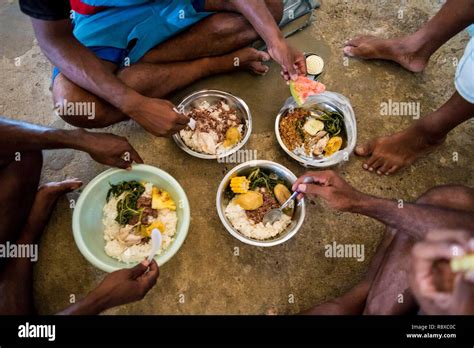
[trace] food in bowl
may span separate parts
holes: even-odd
[[[237,146],[244,136],[245,124],[243,120],[238,117],[238,111],[222,100],[212,104],[204,100],[189,110],[187,116],[194,120],[193,125],[188,125],[185,129],[181,130],[179,134],[184,143],[191,149],[204,154],[215,155],[227,152]]]
[[[297,80],[293,81],[294,80],[290,81],[290,91],[294,99],[299,106],[303,105],[307,100],[311,96],[319,94],[325,92],[326,86],[320,82],[316,81],[304,76],[299,76]]]
[[[125,181],[115,185],[111,184],[106,197],[106,203],[103,209],[103,218],[105,246],[106,254],[124,263],[140,262],[148,256],[152,247],[151,234],[154,229],[158,229],[162,236],[162,245],[157,254],[159,255],[170,246],[176,233],[177,223],[176,205],[170,194],[149,182]]]
[[[311,159],[321,159],[330,157],[347,146],[347,137],[343,114],[337,110],[331,111],[324,110],[316,104],[308,108],[296,108],[288,111],[280,120],[279,129],[281,138],[286,147],[296,155],[305,157]]]
[[[237,176],[232,178],[228,187],[225,193],[229,201],[225,208],[224,213],[231,224],[238,232],[249,238],[257,240],[267,240],[279,236],[291,224],[295,203],[290,204],[289,208],[285,209],[280,219],[272,223],[263,224],[263,219],[266,213],[273,209],[279,208],[291,195],[289,187],[287,183],[275,173],[261,168],[257,168],[246,176]]]

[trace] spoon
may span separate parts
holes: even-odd
[[[188,124],[189,128],[193,131],[195,130],[196,126],[196,121],[192,118],[190,118],[190,120]],[[174,109],[173,107],[173,111],[174,111],[179,114],[182,114],[182,112],[175,107]]]
[[[295,191],[279,208],[273,209],[267,212],[264,216],[263,221],[262,221],[264,225],[267,225],[267,223],[273,224],[274,223],[280,219],[283,213],[284,208],[285,209],[292,204],[294,205],[294,199],[301,193],[297,191]],[[304,183],[307,184],[313,182],[313,178],[308,177],[304,179]]]
[[[148,263],[152,263],[151,262],[160,248],[162,243],[162,236],[159,230],[155,228],[156,229],[153,229],[151,234],[152,244],[152,248],[150,254],[147,259]]]

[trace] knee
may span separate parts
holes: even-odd
[[[265,2],[269,10],[273,16],[277,24],[281,22],[283,15],[284,8],[283,1],[281,0],[265,0]]]
[[[117,117],[118,110],[99,98],[93,95],[87,91],[76,85],[60,74],[57,76],[53,86],[53,96],[54,108],[56,115],[60,117],[67,123],[76,127],[85,128],[103,128],[121,121],[123,116]]]
[[[430,189],[418,198],[416,202],[420,204],[425,204],[464,210],[474,210],[474,189],[460,185],[444,185],[442,186],[438,186]]]

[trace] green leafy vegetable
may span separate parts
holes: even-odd
[[[143,208],[137,210],[137,202],[140,197],[145,191],[145,187],[140,183],[136,181],[130,181],[124,182],[115,185],[110,184],[111,188],[109,190],[107,194],[107,203],[112,195],[116,198],[123,196],[117,203],[117,210],[118,214],[116,220],[120,225],[126,225],[131,218],[135,216],[139,217],[138,221],[140,222]]]

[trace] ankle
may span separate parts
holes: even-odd
[[[415,136],[419,137],[424,142],[430,145],[440,144],[444,141],[447,135],[447,132],[443,131],[437,129],[427,122],[424,122],[424,119],[421,119],[410,127]]]

